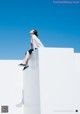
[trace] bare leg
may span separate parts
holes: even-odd
[[[25,52],[25,58],[24,58],[22,63],[24,64],[28,64],[28,62],[30,55],[28,51],[27,52],[26,54]]]
[[[30,55],[28,51],[27,52],[25,56],[25,63],[28,64],[28,62]]]

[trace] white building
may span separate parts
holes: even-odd
[[[16,113],[23,114],[21,113],[28,114],[69,114],[80,113],[80,67],[80,53],[74,53],[74,49],[72,48],[41,48],[38,50],[36,50],[33,52],[29,62],[29,66],[26,70],[22,71],[22,68],[19,68],[18,64],[22,61],[20,60],[0,60],[0,106],[8,106],[10,114],[18,114]],[[20,108],[17,108],[16,105],[17,104],[20,102],[22,95],[22,89],[24,89],[24,106]]]

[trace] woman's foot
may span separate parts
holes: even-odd
[[[28,65],[26,66],[24,66],[23,70],[24,70],[29,67]]]
[[[20,63],[19,66],[27,66],[27,64]]]

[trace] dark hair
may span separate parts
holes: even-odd
[[[34,30],[34,34],[38,37],[38,31],[36,30]]]

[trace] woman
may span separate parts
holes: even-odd
[[[38,33],[37,30],[31,30],[30,32],[31,40],[30,44],[30,48],[25,54],[25,58],[21,64],[18,65],[25,66],[24,68],[23,71],[26,67],[27,65],[28,67],[28,61],[30,56],[32,52],[33,51],[39,48],[40,47],[44,47],[44,46],[38,37]]]

